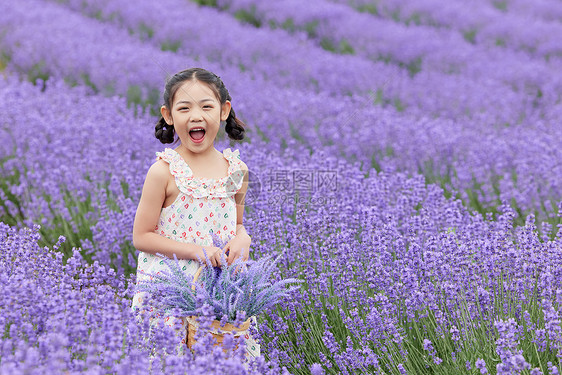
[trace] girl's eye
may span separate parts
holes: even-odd
[[[214,108],[211,106],[204,106],[204,108]]]

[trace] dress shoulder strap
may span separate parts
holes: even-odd
[[[232,150],[230,148],[226,148],[223,152],[224,157],[232,164],[236,166],[240,166],[241,162],[240,153],[238,149]]]
[[[156,160],[163,160],[169,164],[170,173],[177,178],[188,177],[192,176],[192,172],[188,165],[183,159],[179,153],[174,150],[170,148],[166,148],[163,152],[156,152]]]
[[[226,148],[223,152],[224,157],[229,161],[228,175],[226,177],[225,186],[227,191],[232,193],[236,193],[241,187],[243,182],[244,172],[242,169],[242,163],[239,150],[237,149],[233,151],[229,148]]]

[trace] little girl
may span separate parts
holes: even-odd
[[[140,253],[138,257],[137,280],[145,280],[151,278],[145,273],[156,273],[165,267],[164,262],[154,254],[160,253],[172,259],[176,255],[183,270],[194,275],[200,264],[197,259],[205,259],[203,247],[213,266],[221,265],[221,253],[228,253],[226,260],[230,264],[237,258],[248,259],[251,240],[243,225],[244,198],[248,185],[248,168],[240,159],[239,150],[232,151],[228,148],[221,153],[213,146],[222,120],[226,122],[225,131],[231,139],[240,140],[244,137],[244,123],[237,118],[230,102],[231,98],[220,77],[204,69],[194,68],[177,73],[167,81],[164,94],[164,104],[161,108],[162,115],[155,128],[155,135],[164,144],[180,140],[176,149],[169,148],[157,153],[157,160],[148,170],[134,222],[133,235],[133,244]],[[180,344],[178,348],[182,353],[186,345],[187,323],[186,317],[166,317],[164,323],[175,329]],[[136,311],[154,310],[144,302],[147,296],[144,292],[134,294],[132,308]],[[260,348],[250,335],[246,335],[246,357],[259,356]],[[227,243],[223,249],[214,246],[210,233],[214,233]],[[160,315],[151,320],[151,326],[158,323]]]

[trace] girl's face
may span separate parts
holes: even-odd
[[[168,124],[174,124],[174,129],[180,140],[183,147],[194,153],[201,153],[212,147],[220,126],[220,122],[226,120],[230,111],[231,105],[229,101],[222,105],[214,93],[206,83],[198,81],[190,80],[183,83],[178,89],[173,96],[170,109],[164,106],[160,107],[162,115]]]

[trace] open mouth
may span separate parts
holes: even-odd
[[[203,141],[205,134],[205,130],[202,128],[195,128],[191,130],[190,129],[189,133],[191,140],[196,143],[199,143]]]

